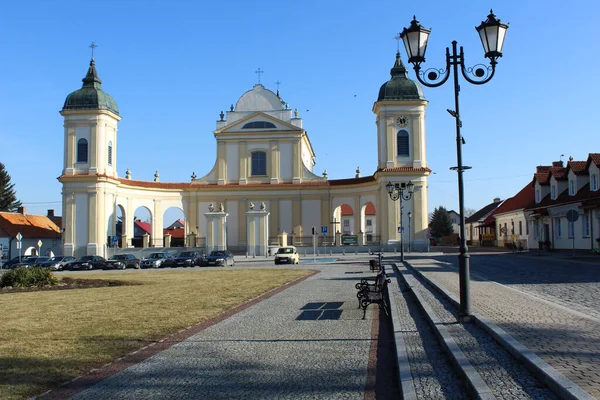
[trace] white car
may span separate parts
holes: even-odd
[[[286,246],[284,247],[280,247],[275,255],[274,261],[276,265],[282,263],[299,264],[299,255],[296,246]]]

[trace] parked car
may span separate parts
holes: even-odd
[[[162,266],[165,267],[192,267],[201,265],[202,260],[203,256],[200,252],[196,251],[182,251],[174,256],[173,258],[165,260]]]
[[[142,259],[140,265],[141,263],[141,268],[157,268],[162,267],[164,262],[173,258],[172,254],[165,252],[158,252],[156,253],[152,253],[147,257]]]
[[[55,271],[63,270],[64,266],[69,263],[76,260],[75,257],[69,256],[54,256],[48,260],[39,264],[40,267],[45,268],[49,268]]]
[[[114,255],[107,260],[105,268],[108,269],[122,269],[131,268],[140,269],[140,260],[132,254],[118,254]]]
[[[100,256],[83,256],[74,261],[73,261],[63,266],[63,269],[74,270],[82,270],[103,269],[106,265],[106,259]]]
[[[47,257],[43,257],[31,256],[29,257],[20,261],[22,262],[18,262],[11,267],[12,268],[27,267],[27,268],[40,266],[39,265],[39,264],[47,261],[51,258]]]
[[[203,257],[201,262],[201,266],[228,266],[226,265],[235,266],[234,256],[232,252],[227,250],[216,250],[218,251],[213,251],[207,256]]]
[[[2,267],[4,269],[10,269],[14,268],[15,265],[33,256],[20,256],[22,257],[17,256],[15,257],[3,264]]]
[[[299,255],[296,246],[286,246],[284,247],[280,247],[275,255],[274,263],[277,265],[283,263],[295,264],[299,264]]]

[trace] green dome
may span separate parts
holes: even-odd
[[[396,60],[394,66],[391,70],[391,79],[382,85],[379,92],[378,101],[387,100],[425,100],[421,86],[416,82],[408,79],[407,71],[402,62],[399,51],[396,55]]]
[[[113,97],[103,91],[101,85],[102,82],[98,76],[95,67],[95,62],[93,57],[90,62],[90,66],[86,76],[82,79],[83,83],[83,87],[69,94],[66,99],[62,110],[81,110],[88,109],[109,110],[118,115],[118,107]]]

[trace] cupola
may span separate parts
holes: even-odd
[[[102,82],[98,76],[95,66],[94,58],[91,58],[90,65],[87,74],[82,80],[83,84],[81,89],[76,90],[68,95],[63,106],[63,110],[108,110],[119,115],[118,107],[113,97],[102,90]]]
[[[382,85],[380,89],[377,101],[388,100],[425,100],[421,86],[416,82],[408,78],[407,70],[403,64],[399,52],[396,52],[396,60],[394,65],[390,72],[391,74],[391,79]]]

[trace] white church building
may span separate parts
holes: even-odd
[[[133,180],[128,170],[123,178],[118,174],[118,125],[121,118],[116,101],[102,89],[93,57],[81,88],[69,94],[60,113],[64,118],[64,166],[59,180],[62,184],[64,255],[105,255],[117,234],[117,216],[121,219],[118,243],[120,247],[132,247],[135,209],[143,206],[150,213],[151,234],[144,238],[143,247],[169,247],[169,238],[163,236],[163,218],[166,210],[174,206],[184,213],[186,246],[206,249],[227,249],[241,253],[265,254],[269,245],[288,243],[312,248],[313,243],[340,246],[348,244],[400,249],[400,204],[388,195],[386,183],[415,184],[412,199],[403,202],[403,222],[408,221],[408,212],[413,216],[409,234],[404,227],[404,242],[410,237],[412,249],[424,248],[428,222],[427,178],[431,171],[426,163],[425,111],[427,102],[418,83],[410,79],[398,53],[389,78],[381,87],[372,110],[376,117],[377,168],[373,175],[331,180],[313,173],[315,153],[301,118],[275,93],[258,84],[241,96],[234,107],[222,114],[213,133],[218,143],[214,168],[202,177],[193,176],[189,182],[161,182],[157,174],[154,181]],[[351,227],[352,240],[344,241],[343,224]],[[128,149],[120,149],[121,157],[126,156]],[[314,226],[318,235],[312,236]]]

